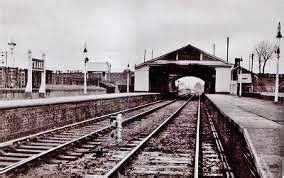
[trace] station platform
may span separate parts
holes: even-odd
[[[276,104],[271,101],[264,100],[252,98],[240,97],[230,95],[218,94],[206,94],[207,98],[229,119],[230,123],[237,125],[240,131],[243,135],[245,139],[250,151],[254,157],[257,170],[261,177],[279,177],[283,176],[283,164],[284,166],[283,159],[284,159],[283,154],[284,118],[284,104]]]
[[[59,104],[75,102],[91,101],[95,100],[110,99],[127,97],[156,95],[159,93],[145,93],[141,92],[139,93],[115,93],[109,94],[89,95],[69,96],[56,97],[52,98],[46,98],[26,99],[4,100],[0,100],[0,109],[14,108],[21,107],[27,107],[44,105]]]
[[[36,99],[8,100],[0,101],[0,143],[24,137],[30,135],[40,133],[48,130],[53,129],[77,122],[85,121],[85,120],[127,109],[159,100],[163,97],[157,93],[116,93],[114,94],[88,95],[65,97],[50,98]]]

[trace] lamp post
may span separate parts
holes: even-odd
[[[126,71],[127,77],[127,93],[129,93],[130,89],[130,75],[129,77],[130,73],[129,65],[128,63]]]
[[[11,53],[12,63],[11,67],[13,67],[14,69],[15,65],[15,60],[14,51],[16,44],[14,41],[15,40],[10,40],[10,42],[8,42],[9,48],[10,46]],[[14,79],[14,77],[11,79],[11,84],[12,88],[14,88],[16,83],[16,79]],[[14,73],[13,71],[13,75],[16,76],[16,70],[13,69]]]
[[[45,96],[46,98],[46,72],[45,68],[46,60],[46,54],[44,53],[42,53],[42,69],[43,71],[41,73],[41,84],[39,90],[39,96],[44,98]]]
[[[242,95],[242,68],[240,65],[240,71],[239,78],[240,82],[239,80],[240,84],[239,93],[239,97],[243,96]]]
[[[276,72],[275,88],[275,93],[274,102],[278,102],[279,86],[279,66],[280,50],[280,40],[282,37],[281,30],[281,26],[279,21],[278,27],[277,34],[276,38],[278,39],[278,46],[276,51],[277,57]]]
[[[16,44],[13,40],[10,40],[10,42],[8,42],[9,48],[10,46],[11,53],[12,63],[12,67],[15,67],[15,60],[14,51]]]
[[[242,66],[241,68],[242,57],[240,60],[239,67],[240,67],[239,71],[240,69],[239,78],[240,82],[239,80],[240,84],[239,93],[239,97],[243,96],[242,95]]]
[[[87,64],[89,60],[87,53],[88,53],[86,45],[86,43],[83,51],[84,61],[84,94],[87,94]]]
[[[28,72],[27,82],[25,90],[25,95],[27,98],[31,98],[32,96],[32,82],[33,84],[32,79],[33,81],[32,76],[32,51],[30,50],[28,50],[27,66]]]

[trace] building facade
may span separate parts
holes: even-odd
[[[24,88],[26,84],[27,76],[27,70],[25,69],[18,68],[6,67],[2,66],[1,68],[0,66],[0,88]]]

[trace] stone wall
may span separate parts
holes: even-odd
[[[105,98],[96,96],[95,99],[91,99],[90,100],[91,96],[86,96],[87,100],[81,99],[78,101],[74,100],[70,100],[60,102],[58,97],[56,102],[44,102],[47,101],[52,101],[52,98],[46,99],[41,99],[39,103],[34,104],[24,100],[25,102],[17,104],[17,106],[9,105],[9,107],[5,107],[1,106],[0,111],[0,142],[2,142],[40,132],[50,129],[95,117],[98,116],[117,111],[137,106],[138,105],[144,104],[158,100],[161,96],[157,94],[144,94],[139,95],[138,94],[129,96],[123,95],[119,95],[113,98],[107,97]]]
[[[213,121],[221,141],[224,148],[225,154],[234,173],[235,177],[259,177],[255,164],[255,161],[253,155],[250,151],[243,135],[239,130],[239,126],[233,122],[225,115],[206,97],[205,97],[204,101],[201,107],[201,112],[206,112],[207,117],[211,117]]]

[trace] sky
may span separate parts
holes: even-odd
[[[162,55],[189,44],[211,53],[214,42],[216,46],[216,56],[226,59],[226,37],[230,37],[229,61],[233,62],[235,57],[243,57],[244,61],[242,65],[248,68],[248,57],[257,43],[264,40],[276,42],[276,33],[278,22],[282,20],[282,35],[284,31],[284,0],[278,0],[192,0],[75,0],[0,0],[0,51],[5,51],[9,49],[8,42],[12,38],[16,43],[15,52],[16,66],[25,67],[27,62],[27,51],[32,49],[33,57],[40,58],[42,53],[46,53],[47,58],[46,65],[48,69],[59,70],[78,70],[83,69],[82,53],[85,41],[88,48],[88,54],[91,61],[111,61],[113,71],[122,71],[129,64],[133,70],[134,65],[143,62],[144,49],[148,51],[145,59],[150,60],[152,48],[155,57]],[[282,54],[280,58],[280,72],[284,74],[284,39],[282,39]],[[267,65],[266,72],[275,73],[275,56]]]

